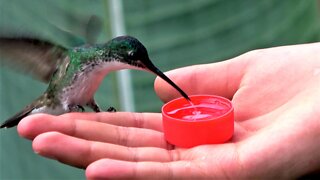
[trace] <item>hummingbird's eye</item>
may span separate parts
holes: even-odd
[[[128,56],[133,57],[134,56],[134,52],[133,51],[129,51],[128,54]]]

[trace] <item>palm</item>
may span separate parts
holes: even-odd
[[[235,132],[233,138],[230,143],[221,145],[215,145],[201,146],[190,149],[186,149],[180,150],[180,158],[192,161],[199,168],[197,176],[207,171],[213,172],[218,171],[216,174],[222,174],[228,177],[239,177],[239,175],[246,177],[247,173],[243,173],[243,168],[251,170],[250,175],[254,177],[256,172],[259,176],[268,177],[270,171],[274,173],[278,176],[284,175],[283,166],[282,162],[290,162],[291,166],[301,162],[295,162],[296,157],[301,156],[301,150],[296,148],[302,144],[303,139],[307,139],[308,133],[312,126],[316,124],[316,116],[312,119],[309,115],[305,117],[304,116],[308,110],[306,107],[312,108],[312,102],[300,103],[306,100],[301,98],[298,106],[289,107],[297,102],[287,102],[288,104],[282,106],[276,110],[257,115],[249,115],[235,123]],[[263,172],[268,166],[270,159],[273,159],[276,165],[268,168],[273,168]],[[301,172],[297,171],[289,175],[292,176],[299,175]],[[219,169],[213,170],[212,167],[219,167]],[[312,148],[310,153],[315,150]],[[291,131],[286,131],[287,128]],[[305,166],[305,164],[300,166]]]
[[[34,141],[34,149],[44,156],[53,157],[65,163],[79,167],[86,167],[91,164],[87,169],[87,177],[128,177],[145,178],[157,175],[161,178],[178,177],[178,178],[207,177],[233,178],[238,177],[295,177],[315,169],[319,166],[319,144],[314,143],[320,128],[316,119],[320,114],[315,102],[320,102],[319,87],[320,78],[319,49],[319,44],[312,44],[304,48],[299,46],[287,47],[252,52],[222,63],[200,66],[189,67],[188,72],[184,69],[176,70],[168,75],[190,94],[216,94],[231,98],[235,109],[235,132],[231,142],[223,144],[198,146],[190,149],[170,149],[163,137],[161,119],[161,115],[148,113],[138,114],[128,113],[68,114],[57,117],[45,115],[32,116],[28,118],[19,125],[19,133],[30,139],[37,137]],[[167,101],[179,95],[162,81],[157,80],[155,84],[157,93],[162,100]],[[57,131],[62,133],[46,132]]]

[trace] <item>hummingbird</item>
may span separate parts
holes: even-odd
[[[30,104],[0,125],[0,128],[7,128],[15,126],[19,123],[21,119],[29,115],[39,113],[45,113],[55,115],[59,115],[70,112],[84,112],[84,106],[91,108],[95,112],[101,112],[100,108],[94,99],[94,95],[105,76],[110,72],[125,69],[132,69],[141,70],[153,73],[157,75],[168,83],[178,91],[185,99],[190,100],[187,94],[151,62],[146,48],[139,40],[131,36],[119,36],[103,44],[85,45],[68,49],[51,43],[46,41],[24,38],[0,38],[0,55],[9,59],[19,59],[18,63],[23,64],[30,72],[41,80],[49,84],[45,92]],[[111,107],[107,111],[111,112],[116,110]],[[31,55],[31,52],[37,55]]]

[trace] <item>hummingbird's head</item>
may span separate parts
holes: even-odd
[[[140,69],[140,68],[144,70],[153,72],[154,73],[160,77],[172,86],[185,98],[189,101],[191,101],[190,100],[186,93],[183,91],[161,71],[152,63],[149,57],[147,50],[141,42],[137,39],[133,37],[129,36],[119,36],[109,41],[108,45],[108,49],[109,51],[107,56],[112,57],[116,60],[129,65],[134,66]]]
[[[121,62],[125,64],[127,64],[140,68],[144,69],[146,68],[144,64],[144,62],[150,61],[149,58],[148,53],[146,49],[142,43],[135,38],[130,36],[120,36],[111,40],[108,44],[108,48],[109,52],[108,57],[112,57],[116,60]]]

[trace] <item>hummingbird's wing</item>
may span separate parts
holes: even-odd
[[[85,33],[86,43],[90,44],[94,44],[97,43],[98,35],[101,33],[103,24],[101,18],[95,15],[92,15],[87,22]]]
[[[62,47],[52,44],[48,42],[38,40],[25,38],[0,38],[0,63],[4,65],[8,65],[13,68],[22,71],[29,73],[36,78],[44,82],[48,83],[52,75],[55,71],[57,67],[64,59],[66,55],[66,49]]]
[[[31,74],[35,78],[44,82],[48,83],[52,75],[55,71],[57,67],[65,58],[67,49],[61,46],[55,45],[49,42],[35,39],[22,37],[20,38],[12,37],[12,35],[9,37],[4,37],[0,33],[0,61],[1,65],[7,65],[17,70],[25,72]],[[75,17],[70,21],[75,22],[81,25],[78,27],[85,27],[81,34],[85,37],[86,41],[81,42],[80,38],[72,33],[67,31],[61,27],[57,27],[54,25],[51,26],[54,27],[71,39],[75,40],[76,44],[72,44],[76,46],[84,45],[85,43],[92,44],[96,42],[98,36],[102,29],[103,25],[101,18],[95,15],[93,15],[88,18],[83,18]],[[72,16],[65,16],[68,17],[74,17]]]

